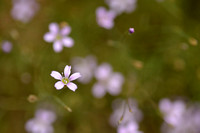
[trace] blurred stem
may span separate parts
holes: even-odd
[[[67,110],[70,112],[72,112],[72,109],[68,106],[59,98],[55,96],[52,97],[56,100],[54,101],[56,101],[61,105]]]

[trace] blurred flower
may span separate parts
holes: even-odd
[[[114,127],[116,127],[119,122],[121,126],[128,124],[130,122],[136,122],[136,123],[141,121],[143,116],[141,111],[138,108],[137,102],[133,99],[129,98],[128,100],[124,100],[120,99],[115,100],[112,105],[114,111],[110,117],[110,121],[109,119],[110,124]]]
[[[137,123],[133,121],[130,122],[125,125],[122,125],[118,127],[118,131],[116,132],[121,133],[143,133],[137,129],[139,128]]]
[[[50,75],[56,79],[61,80],[57,82],[56,81],[55,85],[54,85],[57,90],[59,90],[63,88],[65,84],[70,90],[75,91],[77,89],[77,85],[71,82],[72,81],[77,79],[81,77],[80,73],[75,73],[70,76],[69,76],[71,72],[71,66],[66,65],[65,69],[64,70],[64,78],[59,72],[55,71],[52,71]]]
[[[167,99],[163,99],[160,103],[160,109],[164,116],[165,122],[162,126],[162,132],[165,133],[199,133],[200,131],[200,125],[199,127],[200,119],[200,106],[198,105],[194,105],[188,106],[186,107],[185,103],[182,101],[178,101],[172,102]]]
[[[93,95],[97,98],[99,98],[103,97],[106,93],[106,91],[112,95],[117,95],[121,92],[121,88],[124,82],[124,78],[121,73],[113,72],[112,73],[112,68],[108,63],[104,63],[98,67],[95,71],[95,76],[98,81],[98,82],[94,84],[92,91]]]
[[[30,133],[53,133],[53,129],[52,124],[56,119],[56,117],[55,113],[49,110],[44,109],[40,109],[36,111],[35,118],[28,120],[25,126],[26,130]]]
[[[2,44],[2,50],[6,53],[10,53],[12,49],[12,47],[13,47],[11,42],[7,41],[3,41]]]
[[[183,115],[185,111],[186,107],[184,103],[185,102],[179,101],[172,102],[168,99],[164,99],[160,101],[159,106],[159,107],[161,111],[164,115],[164,118],[167,123],[173,126],[175,126],[179,124],[182,119]]]
[[[39,8],[39,4],[34,0],[13,0],[13,7],[11,13],[11,14],[13,18],[14,19],[20,21],[24,23],[26,23],[32,19],[35,14],[38,10]]]
[[[109,6],[111,10],[115,12],[116,14],[120,14],[124,12],[130,13],[131,12],[135,10],[136,6],[136,4],[137,0],[106,0],[106,2]]]
[[[76,71],[80,72],[81,76],[78,80],[79,82],[84,83],[85,83],[85,84],[90,82],[94,74],[94,71],[96,67],[96,58],[93,56],[87,56],[86,58],[76,57],[72,59],[73,70]]]
[[[129,28],[129,32],[130,34],[134,33],[134,28]]]
[[[97,7],[96,14],[96,19],[99,26],[104,28],[107,29],[112,29],[114,25],[114,20],[116,16],[116,14],[112,11],[108,11],[103,7],[99,7],[98,9]]]
[[[71,27],[66,24],[61,26],[61,27],[56,23],[51,23],[49,26],[49,28],[50,32],[49,32],[44,35],[44,40],[47,42],[53,42],[53,48],[55,52],[61,52],[63,48],[63,46],[68,47],[72,47],[74,45],[74,41],[71,37],[67,36],[69,35],[71,31]]]

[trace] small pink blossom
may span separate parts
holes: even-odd
[[[95,76],[98,81],[94,85],[92,91],[93,95],[97,98],[99,98],[103,97],[106,93],[107,92],[112,95],[118,95],[121,91],[122,86],[124,82],[124,78],[121,73],[115,72],[112,71],[112,67],[107,63],[104,63],[98,67],[95,72]]]
[[[128,99],[126,100],[128,101],[121,99],[116,99],[112,104],[113,112],[111,116],[110,117],[109,121],[111,126],[116,127],[118,123],[122,116],[123,115],[123,118],[121,122],[120,121],[120,125],[125,125],[130,122],[133,121],[138,123],[142,120],[143,116],[142,112],[141,111],[138,107],[137,103],[134,99],[130,98]],[[124,115],[122,114],[124,113]]]
[[[81,77],[77,80],[80,82],[84,84],[86,84],[90,82],[94,75],[94,72],[97,64],[96,62],[96,58],[93,56],[91,55],[84,58],[78,57],[73,58],[71,62],[72,62],[73,66],[73,70],[76,71],[77,71],[81,73]]]
[[[14,19],[20,21],[24,23],[26,23],[30,21],[38,10],[39,8],[39,4],[34,0],[13,0],[13,7],[11,13],[11,14],[13,18]]]
[[[129,13],[135,10],[136,8],[136,4],[137,0],[106,0],[106,2],[109,6],[111,10],[115,12],[115,13],[119,15],[120,14],[124,12]]]
[[[186,110],[186,107],[184,102],[180,101],[171,102],[169,99],[163,99],[161,102],[160,100],[159,107],[164,116],[165,121],[169,124],[173,126],[175,126],[179,124],[182,119],[183,116]]]
[[[56,120],[56,116],[54,112],[49,110],[44,109],[41,109],[37,110],[35,114],[35,118],[28,120],[25,126],[26,130],[30,133],[53,133],[53,129],[54,130],[52,125],[55,120]]]
[[[7,41],[4,41],[2,44],[2,50],[6,53],[10,53],[11,52],[12,48],[13,47],[11,42]]]
[[[96,19],[99,26],[104,28],[107,29],[112,29],[114,25],[114,20],[116,16],[116,14],[112,11],[108,11],[103,7],[99,7],[98,9],[97,7],[96,14]]]
[[[117,133],[144,133],[138,130],[140,129],[137,128],[139,128],[137,123],[135,121],[131,121],[125,125],[120,125],[118,128]]]
[[[57,90],[60,90],[61,89],[66,85],[70,90],[75,91],[77,89],[77,85],[71,82],[72,81],[77,79],[81,77],[80,73],[75,73],[70,76],[71,70],[71,66],[66,65],[65,69],[64,70],[64,76],[62,76],[59,72],[55,71],[52,71],[50,75],[54,78],[61,81],[56,82],[55,85],[54,85]]]
[[[53,42],[53,48],[55,52],[61,52],[63,48],[63,46],[66,47],[72,47],[74,45],[74,41],[71,37],[67,36],[69,35],[71,31],[71,27],[67,25],[61,27],[56,23],[52,23],[49,25],[49,29],[50,31],[44,35],[44,39],[45,41],[50,43]]]

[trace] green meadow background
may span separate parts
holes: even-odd
[[[135,99],[144,116],[143,120],[139,123],[141,131],[145,133],[159,133],[163,120],[159,112],[158,103],[163,98],[175,99],[179,98],[183,99],[189,103],[195,103],[200,101],[200,49],[199,45],[200,33],[200,1],[196,0],[163,0],[163,2],[158,2],[155,0],[138,0],[136,10],[129,14],[123,13],[115,19],[115,25],[113,29],[107,30],[102,28],[97,25],[95,11],[100,6],[108,7],[103,0],[37,0],[41,7],[34,17],[29,23],[25,24],[14,20],[11,15],[12,4],[12,0],[0,0],[0,42],[7,39],[13,43],[13,48],[9,55],[0,50],[0,133],[25,133],[25,123],[31,118],[33,118],[36,110],[41,107],[46,107],[51,108],[57,113],[57,119],[53,126],[56,133],[115,133],[117,130],[110,126],[108,121],[112,111],[112,101],[118,98],[126,98],[131,97]],[[121,94],[117,96],[112,96],[108,94],[104,97],[100,99],[96,99],[91,92],[92,85],[96,82],[94,78],[89,84],[84,85],[75,81],[79,88],[74,92],[66,88],[58,91],[54,87],[55,80],[50,76],[51,70],[62,72],[65,66],[70,64],[72,57],[85,57],[88,55],[92,55],[96,56],[98,63],[109,62],[112,66],[114,71],[123,73],[125,80]],[[48,30],[48,26],[51,22],[55,22],[59,23],[64,21],[68,23],[72,29],[70,36],[75,40],[75,45],[71,48],[64,48],[61,53],[54,53],[51,43],[47,43],[43,40],[43,36]],[[32,103],[27,99],[32,94],[38,99]],[[131,27],[135,28],[135,33],[130,35],[127,30]],[[72,109],[71,113],[64,108],[64,104],[68,106]],[[55,97],[60,98],[57,101]]]

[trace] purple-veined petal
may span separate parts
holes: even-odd
[[[102,84],[98,83],[97,83],[95,84],[94,85],[92,91],[93,95],[97,98],[101,98],[106,94],[106,90],[104,86]]]
[[[53,48],[56,53],[57,51],[57,53],[62,51],[63,47],[61,42],[60,41],[56,41],[55,43],[54,41]]]
[[[62,39],[63,45],[66,47],[72,47],[74,44],[74,40],[73,39],[69,37],[66,37]]]
[[[60,80],[62,80],[62,77],[60,73],[56,71],[52,71],[50,75],[54,78]]]
[[[59,25],[56,23],[51,23],[49,26],[49,28],[50,32],[51,32],[55,34],[57,34],[59,31]]]
[[[69,26],[65,26],[65,27],[61,29],[61,35],[65,36],[69,34],[71,32],[71,28]]]
[[[70,81],[67,85],[67,86],[70,90],[75,91],[77,89],[77,85],[71,82]]]
[[[79,73],[75,73],[73,74],[69,77],[70,82],[71,81],[75,80],[81,77],[81,74]]]
[[[59,90],[63,88],[64,87],[64,83],[61,81],[59,81],[54,84],[56,85],[54,85],[57,90]]]
[[[56,35],[52,33],[49,32],[44,35],[44,40],[47,42],[53,42],[55,39]]]
[[[65,70],[64,68],[64,73],[65,77],[69,77],[69,76],[71,72],[71,66],[66,65]]]

